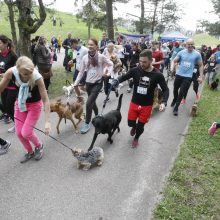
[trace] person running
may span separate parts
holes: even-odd
[[[215,58],[215,54],[212,54],[210,58],[207,61],[207,63],[205,67],[204,68],[206,71],[207,69],[207,82],[209,87],[211,87],[212,82],[213,82],[215,77],[217,73],[216,72],[216,68],[215,70],[217,63]]]
[[[0,84],[0,94],[7,86],[11,80],[16,84],[16,90],[18,95],[15,104],[15,115],[14,113],[15,122],[16,134],[27,152],[24,156],[20,162],[22,163],[26,162],[32,158],[35,158],[35,160],[41,160],[43,153],[43,145],[37,136],[33,131],[34,127],[39,119],[41,113],[42,105],[42,100],[44,104],[45,114],[45,134],[49,135],[50,129],[50,124],[49,120],[50,106],[49,100],[41,74],[34,68],[34,64],[28,57],[22,56],[17,61],[15,66],[7,70]],[[35,146],[35,150],[33,151],[31,143]]]
[[[164,59],[163,54],[160,50],[159,47],[159,42],[155,41],[153,41],[152,44],[152,49],[151,47],[152,51],[153,62],[152,64],[156,69],[160,70],[161,65],[164,63]]]
[[[220,128],[220,123],[216,122],[213,122],[211,126],[208,130],[209,135],[214,136],[219,128]]]
[[[9,148],[11,144],[10,142],[1,138],[0,139],[0,155],[6,154],[7,153]]]
[[[45,39],[42,35],[38,40],[38,42],[35,48],[35,52],[37,57],[37,64],[38,70],[43,77],[46,89],[48,91],[50,83],[51,83],[50,79],[52,76],[52,69],[51,58],[51,54],[50,49],[46,46],[47,42],[46,37]]]
[[[86,104],[86,120],[81,129],[81,133],[84,134],[88,132],[90,128],[90,123],[92,115],[92,110],[94,111],[95,115],[98,115],[98,108],[96,104],[96,100],[100,91],[101,91],[103,84],[103,78],[104,68],[107,67],[111,68],[113,67],[113,63],[107,58],[103,55],[98,52],[98,42],[96,39],[92,38],[88,41],[88,55],[85,55],[82,60],[81,63],[80,67],[80,71],[74,84],[75,90],[77,95],[80,96],[80,92],[78,87],[81,79],[86,71],[86,88],[88,96],[88,98]]]
[[[129,65],[130,69],[131,69],[138,66],[139,62],[139,56],[141,52],[141,49],[140,51],[138,43],[134,42],[133,41],[131,45],[132,47],[129,54]],[[129,80],[129,88],[127,90],[128,93],[130,93],[133,87],[133,80],[131,80],[133,79]]]
[[[71,72],[71,66],[68,65],[69,60],[68,55],[68,51],[71,47],[71,40],[72,34],[70,33],[68,33],[68,37],[63,41],[62,45],[65,50],[65,55],[63,63],[63,67],[64,66],[66,71],[69,72]]]
[[[142,52],[143,50],[147,49],[147,45],[146,44],[145,39],[146,38],[142,37],[141,36],[139,45]]]
[[[163,57],[164,61],[161,65],[161,70],[162,74],[165,67],[167,71],[168,70],[170,65],[170,50],[166,43],[163,43],[161,49],[162,54],[163,52]]]
[[[107,44],[108,44],[109,40],[107,37],[107,35],[104,31],[102,34],[102,40],[99,41],[99,47],[100,53],[103,53],[105,48],[106,48]]]
[[[170,107],[174,107],[173,112],[174,116],[178,116],[178,109],[181,102],[184,96],[187,92],[190,86],[192,81],[193,71],[196,64],[198,64],[199,68],[199,76],[198,78],[199,82],[202,82],[203,70],[203,63],[202,59],[201,54],[194,49],[194,43],[192,39],[188,39],[186,45],[187,49],[180,51],[177,55],[174,60],[174,65],[171,67],[174,68],[179,62],[179,66],[177,69],[176,76],[174,82],[174,87],[173,91],[174,97]],[[175,71],[172,68],[171,71]]]
[[[1,99],[2,103],[1,107],[0,107],[3,112],[3,114],[1,119],[2,121],[3,119],[6,124],[11,122],[11,120],[14,121],[14,102],[15,104],[17,94],[15,85],[11,80],[8,85],[5,89],[1,94]],[[0,77],[3,77],[5,72],[10,68],[14,66],[16,62],[17,58],[16,54],[13,52],[12,47],[12,43],[10,39],[4,35],[0,35]],[[15,132],[15,128],[14,126],[10,128],[9,127],[8,132],[11,133]]]
[[[57,42],[58,46],[57,51],[59,54],[62,46],[62,39],[60,35],[58,37],[58,44]]]
[[[119,76],[117,80],[113,80],[112,84],[114,88],[117,88],[120,83],[133,77],[134,87],[133,94],[128,113],[128,126],[132,128],[129,135],[134,136],[134,138],[132,143],[132,147],[135,148],[139,145],[139,139],[141,135],[144,131],[144,125],[149,121],[152,111],[152,107],[154,99],[154,91],[158,84],[159,84],[162,90],[163,94],[163,99],[162,103],[159,108],[160,111],[164,111],[166,106],[169,95],[169,90],[165,81],[165,78],[159,70],[152,66],[152,51],[147,49],[148,50],[143,50],[140,54],[139,62],[139,66],[129,70],[128,73],[122,76]]]

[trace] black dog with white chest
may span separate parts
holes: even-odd
[[[100,133],[104,134],[108,134],[108,139],[107,139],[111,144],[113,143],[112,136],[117,128],[119,133],[120,131],[119,125],[120,123],[122,118],[120,110],[121,109],[122,99],[123,94],[121,94],[119,98],[118,105],[116,110],[113,110],[104,115],[100,115],[93,118],[92,123],[95,128],[95,131],[92,142],[88,150],[88,151],[92,150],[92,149],[97,137]]]

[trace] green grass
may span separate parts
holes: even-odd
[[[47,14],[47,17],[45,21],[35,34],[32,35],[32,37],[37,35],[44,36],[50,41],[53,35],[54,36],[58,37],[60,35],[64,40],[67,36],[67,32],[71,32],[73,37],[75,38],[79,38],[85,41],[88,39],[88,32],[87,27],[85,23],[80,21],[80,22],[77,21],[76,16],[74,16],[68,13],[60,12],[56,12],[55,17],[56,15],[56,18],[60,17],[64,23],[62,27],[59,26],[59,21],[57,21],[57,25],[55,26],[52,25],[52,19],[50,18],[51,14]],[[5,34],[7,36],[11,37],[10,25],[7,16],[8,16],[7,7],[3,4],[0,14],[1,14],[0,19],[0,26],[1,34]],[[91,32],[91,36],[100,39],[102,35],[102,31],[98,29],[93,29],[92,27]],[[121,29],[120,26],[118,31],[124,32],[128,32],[126,29],[122,28]]]
[[[65,84],[67,79],[68,80],[72,83],[73,76],[73,72],[66,73],[64,67],[60,67],[60,68],[53,69],[53,77],[51,79],[51,83],[49,87],[49,98],[55,98],[60,96],[63,95],[63,91],[62,88]]]
[[[202,98],[198,105],[198,116],[192,120],[189,126],[188,134],[184,142],[181,147],[180,152],[175,162],[174,166],[168,179],[168,182],[164,192],[163,198],[155,210],[153,219],[160,220],[219,220],[220,218],[220,131],[218,131],[216,136],[210,137],[207,132],[210,126],[213,121],[220,121],[220,90],[216,91],[211,91],[205,86],[203,91]]]
[[[219,44],[220,44],[220,39],[217,39],[217,38],[204,33],[202,34],[198,34],[193,37],[196,46],[200,46],[204,44],[208,46],[215,47]]]

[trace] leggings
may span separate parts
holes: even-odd
[[[98,115],[98,108],[96,104],[96,100],[100,91],[101,91],[103,84],[104,83],[96,83],[92,84],[88,83],[86,85],[87,95],[88,93],[88,98],[86,104],[86,123],[89,124],[91,120],[92,114],[92,110],[94,111],[95,115]]]
[[[173,92],[174,96],[173,102],[177,105],[174,105],[178,108],[184,96],[188,91],[192,81],[192,78],[180,76],[178,75],[177,74],[174,82],[174,88]]]
[[[195,92],[196,95],[198,92],[199,84],[197,75],[194,74],[192,79],[193,85],[193,89]],[[186,99],[188,93],[188,89],[184,95],[184,99]]]
[[[2,103],[1,108],[0,108],[2,112],[8,114],[6,115],[10,116],[13,121],[14,121],[14,104],[16,100],[17,96],[17,92],[16,90],[12,90],[6,89],[1,93],[1,97]]]
[[[42,107],[42,101],[35,102],[26,104],[27,111],[25,112],[20,112],[19,108],[18,107],[18,103],[16,100],[15,107],[15,126],[16,134],[23,145],[25,149],[28,153],[32,153],[33,151],[31,143],[36,147],[34,148],[38,148],[42,145],[39,139],[36,135],[33,130],[40,116]]]
[[[141,135],[144,131],[144,127],[145,123],[139,122],[139,120],[137,124],[136,121],[132,120],[128,120],[128,126],[136,129],[135,139],[136,139],[138,140]]]
[[[6,143],[6,141],[1,138],[0,139],[0,145],[5,145]]]

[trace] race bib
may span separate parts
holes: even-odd
[[[191,63],[187,61],[184,61],[183,64],[184,67],[188,69],[191,67]]]
[[[210,65],[212,68],[215,64],[214,63],[210,63]]]
[[[96,68],[94,67],[93,66],[90,70],[90,74],[91,76],[95,76],[96,72]]]
[[[137,93],[142,95],[146,95],[147,93],[147,88],[146,88],[139,86],[137,88]]]
[[[114,79],[109,79],[109,83],[111,84],[113,80]]]

